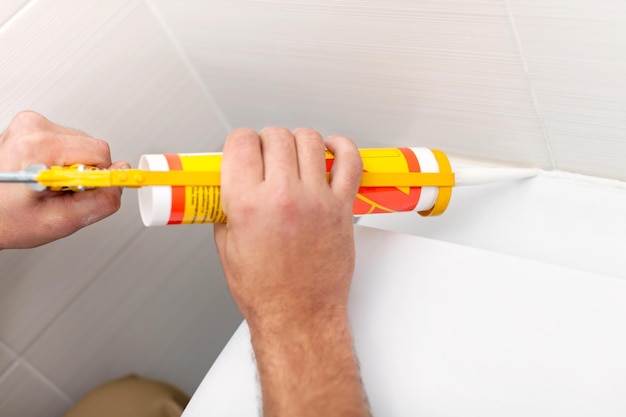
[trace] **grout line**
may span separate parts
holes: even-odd
[[[72,398],[63,391],[47,377],[41,372],[26,360],[20,356],[16,362],[20,363],[23,365],[33,373],[51,389],[57,394],[61,396],[68,404],[70,406],[76,402]]]
[[[26,2],[23,6],[3,23],[0,26],[0,34],[5,31],[7,27],[8,27],[23,16],[33,5],[40,0],[31,0]]]
[[[8,367],[1,372],[0,373],[0,384],[7,378],[11,371],[17,366],[19,355],[8,345],[4,341],[0,340],[0,348],[8,352],[11,357],[11,361]]]
[[[24,358],[20,355],[4,342],[0,339],[0,348],[2,348],[9,352],[14,358],[13,362],[0,375],[0,384],[6,379],[11,372],[21,364],[34,374],[51,389],[65,400],[70,406],[74,404],[74,400],[62,390],[40,371]]]
[[[20,364],[18,360],[14,360],[9,366],[0,376],[0,384],[2,384],[9,376],[13,370],[19,366],[19,364]]]
[[[217,114],[226,130],[229,131],[233,130],[232,126],[219,106],[212,93],[200,75],[197,69],[180,43],[167,22],[152,0],[144,0],[144,1],[156,19],[163,29],[183,63],[187,68],[191,76],[201,89],[209,101],[214,110]]]
[[[550,162],[553,170],[557,170],[558,168],[554,155],[545,121],[540,112],[540,108],[539,103],[532,80],[526,58],[523,49],[521,40],[510,4],[510,0],[503,0],[514,36],[519,55],[522,62],[523,68],[530,91],[532,101],[540,126],[548,153]]]
[[[124,253],[126,249],[136,242],[143,234],[140,230],[139,232],[135,234],[113,254],[105,267],[98,273],[75,294],[75,296],[68,301],[59,312],[52,317],[49,322],[22,350],[24,356],[28,355],[31,350],[36,344],[50,329],[64,313],[80,299],[84,293],[85,293],[103,277],[112,266],[120,255]]]
[[[20,356],[8,345],[2,340],[0,340],[0,348],[2,348],[8,351],[8,352],[16,357]]]

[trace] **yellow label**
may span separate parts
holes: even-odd
[[[363,168],[364,172],[373,173],[373,174],[382,172],[387,173],[403,173],[410,172],[406,158],[402,152],[397,148],[382,148],[378,149],[374,148],[366,148],[362,149],[358,149],[363,162]],[[397,189],[408,195],[410,192],[410,187],[397,187]],[[326,153],[326,159],[334,159],[333,155],[327,150]]]
[[[197,224],[202,223],[225,222],[226,218],[223,212],[221,204],[221,192],[220,187],[214,186],[189,186],[184,188],[185,193],[184,198],[184,212],[181,224]],[[196,154],[192,155],[180,154],[179,156],[183,171],[219,171],[222,157],[221,154]]]
[[[181,187],[173,186],[172,191],[172,207],[170,224],[178,223],[191,224],[218,222],[226,222],[226,217],[222,211],[220,186],[191,186]],[[354,206],[354,214],[360,214],[405,211],[413,210],[417,206],[421,193],[421,187],[403,186],[396,187],[368,187],[360,188]],[[378,173],[403,173],[420,172],[419,163],[412,150],[402,148],[386,148],[382,149],[360,149],[364,172],[374,175]],[[190,172],[219,171],[222,158],[221,154],[179,154],[174,156],[180,160],[180,169]],[[331,168],[334,158],[332,154],[326,151],[326,160],[327,171]],[[177,161],[170,161],[170,169],[179,169],[173,166]]]

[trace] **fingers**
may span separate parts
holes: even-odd
[[[253,185],[262,181],[263,177],[263,164],[260,139],[255,131],[245,128],[237,129],[230,133],[226,140],[223,150],[223,156],[221,169],[222,183],[228,186],[239,184],[248,184]]]
[[[263,163],[260,139],[255,131],[247,128],[241,128],[233,131],[229,134],[225,142],[221,166],[221,181],[223,209],[227,214],[230,195],[238,195],[242,189],[246,189],[254,186],[263,181]]]
[[[302,128],[294,130],[293,133],[282,127],[266,127],[258,135],[250,129],[237,129],[230,134],[224,147],[224,154],[222,164],[222,183],[231,189],[230,183],[236,183],[242,186],[253,185],[264,180],[270,181],[300,178],[306,181],[317,182],[326,181],[324,150],[324,142],[319,133],[311,129]]]
[[[87,137],[88,135],[82,131],[53,123],[44,116],[34,111],[26,110],[18,113],[12,120],[8,129],[22,129],[37,128],[51,133],[55,133],[72,136],[82,136]]]
[[[131,164],[129,162],[125,161],[116,161],[108,168],[111,169],[129,169],[131,168]]]
[[[117,212],[121,204],[122,187],[105,187],[83,192],[71,193],[59,193],[55,192],[50,194],[44,203],[45,207],[44,213],[51,217],[50,222],[62,222],[61,228],[67,230],[67,234],[72,233],[81,228],[105,218]],[[113,169],[126,169],[130,168],[130,164],[125,161],[118,161],[106,168]]]
[[[266,181],[286,180],[298,178],[298,163],[296,146],[294,137],[291,132],[285,128],[279,127],[266,127],[260,133],[261,142],[264,166],[264,177]]]
[[[107,168],[112,164],[109,145],[105,141],[89,137],[69,136],[59,136],[54,146],[51,146],[49,157],[55,161],[50,163],[61,166],[66,166],[76,164],[83,164],[97,167],[101,169]]]
[[[81,228],[105,218],[113,214],[119,210],[121,203],[121,198],[123,189],[120,187],[106,187],[83,192],[67,194],[63,196],[67,201],[66,208],[67,212],[66,216],[77,219],[76,227]],[[127,169],[132,166],[126,161],[118,161],[106,168],[113,169]]]
[[[35,163],[64,166],[78,163],[95,166],[99,168],[108,168],[111,164],[109,145],[104,141],[93,138],[77,130],[61,126],[51,122],[43,116],[35,112],[25,111],[16,115],[11,122],[4,136],[5,146],[9,149],[16,159],[20,159],[25,166]]]
[[[361,178],[362,170],[362,160],[354,142],[347,138],[339,136],[331,136],[326,139],[326,145],[330,152],[332,152],[335,158],[330,176],[330,182],[331,188],[337,196],[352,204],[358,190]]]
[[[71,196],[75,199],[72,203],[73,207],[71,210],[77,218],[82,220],[78,226],[83,227],[89,225],[105,218],[113,214],[119,210],[121,203],[122,188],[118,187],[111,187],[109,188],[103,188],[75,194]]]
[[[300,178],[304,183],[317,184],[327,184],[326,173],[325,152],[324,141],[320,134],[314,130],[306,128],[300,128],[293,131],[296,145],[298,166]]]
[[[122,189],[117,187],[98,189],[75,193],[61,193],[50,195],[39,203],[37,210],[38,223],[44,225],[44,229],[56,230],[53,234],[58,238],[69,235],[82,228],[105,218],[116,212],[120,208]]]
[[[103,169],[107,168],[112,164],[109,145],[104,141],[88,137],[69,136],[54,134],[35,134],[23,137],[12,148],[20,157],[25,165],[29,165],[33,163],[39,163],[51,166],[67,166],[75,164],[83,164]]]

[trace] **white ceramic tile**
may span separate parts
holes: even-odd
[[[550,131],[550,140],[558,163],[563,170],[586,173],[592,175],[626,180],[626,142],[624,138],[626,134],[626,128],[622,130],[622,138],[613,138],[607,137],[610,130],[618,131],[618,128],[593,125],[574,124],[568,122],[568,128],[578,128],[578,132],[595,128],[599,131],[594,134],[584,135],[559,131]]]
[[[14,354],[10,351],[11,350],[0,341],[0,375],[11,365],[16,358]]]
[[[23,352],[66,306],[86,288],[94,277],[124,249],[135,234],[142,230],[134,197],[129,195],[124,197],[124,203],[121,212],[70,237],[36,249],[28,250],[8,250],[0,252],[0,262],[3,268],[3,273],[0,277],[0,334],[5,342],[17,352]]]
[[[29,0],[3,0],[0,4],[0,28],[19,12]]]
[[[0,33],[0,48],[5,56],[0,72],[0,125],[5,126],[16,111],[27,108],[39,110],[52,120],[81,129],[110,142],[114,159],[126,159],[135,164],[141,153],[217,150],[227,131],[204,92],[190,74],[173,45],[147,7],[141,2],[105,2],[87,3],[56,0],[36,3],[6,30]],[[16,351],[22,352],[65,307],[87,287],[92,278],[115,257],[142,228],[134,192],[129,191],[121,212],[109,220],[84,230],[71,238],[31,251],[2,251],[0,255],[3,273],[0,277],[0,337]]]
[[[110,379],[134,372],[166,380],[192,392],[239,322],[240,317],[228,294],[215,252],[211,227],[195,226],[179,226],[147,229],[110,264],[91,285],[45,332],[25,355],[28,360],[65,392],[75,399],[98,384]]]
[[[67,398],[60,393],[43,380],[29,367],[21,362],[16,362],[7,372],[0,377],[0,415],[10,417],[37,417],[46,416],[55,417],[59,416],[67,410],[71,405]]]
[[[626,49],[623,44],[626,34],[626,3],[619,0],[588,0],[543,2],[536,0],[509,0],[540,111],[544,119],[557,167],[566,170],[626,180],[626,82],[623,75],[626,70]]]
[[[94,4],[55,0],[33,7],[0,38],[0,46],[9,58],[2,67],[0,85],[1,103],[0,123],[5,126],[17,111],[28,108],[40,111],[54,121],[81,129],[111,142],[114,157],[134,160],[141,153],[165,151],[194,151],[219,148],[225,132],[222,122],[200,87],[194,80],[168,37],[145,4],[136,2],[101,2]],[[34,36],[32,27],[39,27]]]
[[[351,135],[360,145],[420,145],[438,147],[461,154],[484,158],[519,161],[549,167],[550,159],[505,5],[502,1],[395,1],[375,2],[349,1],[200,1],[153,0],[234,127],[244,125],[257,128],[273,124],[292,126],[307,125],[328,133]]]
[[[480,186],[456,187],[453,191],[449,207],[441,217],[424,218],[414,213],[388,214],[361,216],[359,224],[423,236],[487,250],[626,279],[626,269],[623,259],[624,236],[626,236],[626,224],[623,220],[623,213],[626,206],[626,186],[616,181],[570,174],[547,172],[529,180],[503,182]]]
[[[132,357],[142,350],[138,349],[127,355],[135,361],[133,365],[139,374],[158,379],[169,381],[188,393],[192,394],[242,319],[226,288],[225,279],[220,275],[219,260],[212,248],[208,248],[209,252],[202,250],[195,254],[208,258],[198,266],[198,261],[192,270],[184,270],[164,283],[138,313],[130,319],[115,345],[114,349],[122,352],[129,346],[137,347],[151,344],[150,355],[142,356],[141,360]]]

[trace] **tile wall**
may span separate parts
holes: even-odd
[[[438,147],[458,156],[514,162],[626,180],[626,83],[623,76],[626,65],[626,2],[619,0],[393,0],[385,1],[195,0],[153,0],[232,124],[259,128],[267,124],[308,125],[329,133],[350,135],[363,145],[405,145]]]
[[[58,416],[77,399],[101,382],[133,373],[169,381],[191,394],[241,319],[227,292],[216,255],[210,227],[144,228],[139,217],[135,190],[126,190],[122,210],[112,217],[61,241],[32,250],[9,250],[0,252],[0,416]],[[135,164],[142,153],[218,150],[229,127],[171,37],[144,1],[98,1],[38,0],[22,6],[21,2],[2,2],[0,36],[3,61],[0,71],[0,125],[6,126],[18,110],[35,109],[57,123],[72,126],[109,141],[114,159],[126,159]],[[10,15],[19,9],[17,19]]]
[[[431,146],[465,157],[531,165],[626,180],[626,73],[626,3],[621,0],[403,0],[371,1],[297,0],[3,0],[0,5],[0,126],[6,126],[17,111],[31,108],[62,124],[78,128],[110,142],[114,158],[136,162],[141,153],[217,150],[231,126],[261,127],[273,124],[314,127],[326,134],[335,133],[351,136],[362,146]],[[103,381],[133,372],[173,382],[191,394],[240,319],[225,287],[208,227],[142,228],[133,190],[125,192],[123,208],[117,215],[64,240],[30,251],[0,251],[0,416],[58,416],[80,396]]]

